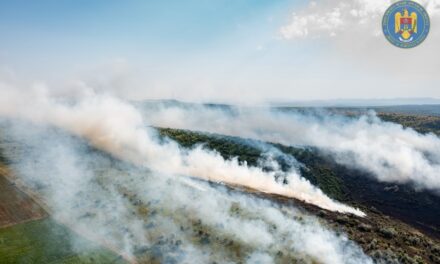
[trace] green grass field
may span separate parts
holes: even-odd
[[[79,263],[83,264],[88,263],[127,263],[111,251],[98,247],[91,242],[80,237],[70,231],[65,227],[48,218],[29,222],[5,228],[0,229],[0,264],[13,263],[19,263],[28,264],[42,263],[46,264],[51,263]],[[82,250],[75,250],[75,244],[81,244]],[[77,241],[80,243],[73,243],[70,241]]]

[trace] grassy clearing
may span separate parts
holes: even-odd
[[[126,263],[119,256],[108,250],[97,247],[90,242],[78,236],[49,218],[20,224],[11,227],[0,229],[0,264],[15,263],[33,264],[38,263],[67,263],[71,264],[102,263]],[[78,244],[82,245],[80,250],[74,247]]]

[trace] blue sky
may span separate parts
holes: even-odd
[[[8,1],[0,1],[0,28],[1,36],[0,48],[12,62],[22,62],[16,66],[28,65],[30,61],[53,64],[96,60],[117,57],[156,59],[172,56],[183,57],[210,51],[223,52],[248,45],[255,47],[261,42],[266,42],[275,37],[280,18],[287,16],[294,1],[247,0],[193,1],[136,1],[100,0],[96,1],[52,0],[28,1],[20,0]]]
[[[314,6],[308,9],[310,1],[302,0],[193,0],[186,1],[96,0],[13,0],[0,0],[0,69],[10,69],[20,79],[43,81],[62,87],[63,80],[79,79],[89,86],[105,87],[131,98],[175,98],[185,100],[234,100],[241,97],[254,101],[277,99],[295,100],[312,99],[400,97],[439,97],[440,93],[433,86],[438,80],[437,74],[432,74],[426,78],[425,73],[437,66],[431,43],[409,56],[420,59],[420,64],[432,59],[433,65],[410,69],[418,78],[398,74],[394,64],[404,63],[407,54],[393,48],[380,35],[370,36],[365,29],[360,30],[348,23],[337,24],[338,28],[330,28],[341,35],[328,37],[311,34],[320,32],[321,25],[315,26],[309,17],[328,17],[338,5],[369,10],[371,1],[359,0],[359,4],[346,0],[324,1],[318,0]],[[287,37],[281,33],[284,27],[297,30],[295,16],[307,19],[309,24],[300,29],[311,33],[306,37],[298,39],[292,30]],[[369,24],[380,26],[381,12],[371,14]],[[414,89],[416,84],[424,89]]]

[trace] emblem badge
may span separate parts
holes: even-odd
[[[412,48],[418,45],[425,40],[429,32],[430,26],[430,22],[429,17],[425,9],[418,3],[411,1],[400,1],[393,4],[388,8],[383,17],[382,26],[385,37],[394,45],[401,48]]]

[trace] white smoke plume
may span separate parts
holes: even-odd
[[[219,263],[236,263],[244,260],[248,263],[260,263],[263,259],[272,264],[278,256],[278,261],[292,257],[308,263],[372,263],[371,259],[365,256],[359,248],[344,236],[337,235],[323,226],[316,219],[293,208],[281,206],[243,194],[229,191],[220,186],[214,187],[202,181],[153,172],[137,167],[110,160],[108,156],[90,150],[84,142],[52,128],[18,123],[0,131],[7,133],[27,149],[22,156],[15,159],[20,161],[13,166],[22,179],[40,193],[56,218],[76,230],[80,230],[96,241],[105,241],[107,245],[134,259],[148,263],[145,255],[158,255],[163,262],[196,263],[205,263],[215,261]],[[5,149],[6,154],[13,153],[13,149]],[[241,256],[235,255],[239,249]]]
[[[52,125],[66,130],[75,135],[86,138],[94,146],[110,153],[116,157],[140,165],[144,165],[152,169],[163,173],[187,175],[224,183],[244,186],[265,192],[293,197],[329,210],[364,215],[361,211],[339,203],[332,200],[321,191],[299,175],[297,171],[290,171],[286,177],[290,180],[286,186],[274,181],[275,172],[264,172],[261,168],[249,167],[245,164],[240,164],[236,159],[225,160],[215,152],[204,150],[199,147],[191,150],[180,149],[178,145],[171,141],[164,144],[158,142],[153,131],[147,129],[141,114],[132,106],[114,98],[106,96],[87,96],[78,103],[60,103],[49,97],[44,86],[38,86],[27,93],[21,92],[16,88],[4,84],[0,93],[0,115],[28,120],[40,124]]]
[[[159,142],[153,130],[147,129],[141,114],[131,105],[107,96],[87,95],[80,103],[56,101],[48,95],[43,85],[30,90],[3,83],[0,87],[0,115],[8,119],[22,121],[17,125],[7,125],[8,134],[26,148],[22,156],[15,157],[14,149],[4,150],[12,159],[17,158],[14,167],[19,178],[38,193],[55,218],[82,234],[123,254],[135,263],[136,258],[145,261],[143,253],[186,263],[205,263],[213,260],[222,263],[236,262],[237,256],[227,251],[230,246],[242,250],[248,263],[273,262],[275,257],[281,253],[287,258],[293,256],[306,262],[331,263],[373,263],[361,250],[344,236],[337,235],[321,225],[317,220],[292,208],[286,208],[207,184],[179,175],[185,175],[232,184],[242,185],[263,191],[294,197],[328,209],[362,215],[360,211],[333,201],[293,171],[288,173],[289,185],[281,185],[275,182],[273,173],[241,164],[236,160],[225,160],[217,153],[198,148],[186,151],[171,141]],[[80,139],[85,139],[93,146],[136,165],[117,165],[106,156],[92,151]],[[226,249],[211,248],[205,244],[215,242]],[[194,233],[201,233],[202,241],[195,242]],[[69,137],[65,132],[70,133],[80,138]],[[34,125],[20,125],[24,121]]]
[[[255,139],[297,146],[313,146],[333,154],[337,162],[371,172],[378,180],[386,182],[409,183],[421,188],[440,191],[440,138],[433,134],[420,134],[410,128],[404,128],[398,124],[382,121],[373,113],[355,118],[351,118],[324,113],[307,114],[296,112],[282,112],[274,110],[258,108],[235,109],[231,112],[223,109],[198,106],[189,107],[169,106],[164,104],[160,107],[154,108],[144,108],[148,122],[156,126],[196,130]]]

